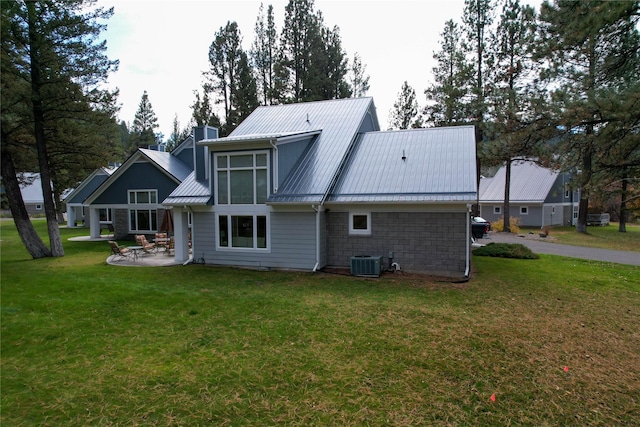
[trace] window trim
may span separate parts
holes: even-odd
[[[270,194],[271,182],[271,159],[269,150],[250,150],[246,151],[237,151],[214,153],[213,162],[214,167],[212,184],[214,196],[214,205],[223,207],[262,206],[266,204],[266,200]],[[232,203],[231,198],[231,170],[242,171],[246,171],[250,170],[253,174],[253,203]],[[264,170],[266,174],[266,193],[264,196],[265,203],[258,203],[259,196],[258,194],[257,177],[256,172]],[[232,168],[230,158],[236,156],[246,156],[251,154],[253,161],[253,165],[251,166]],[[227,171],[226,183],[227,203],[220,203],[219,184],[219,172]],[[258,166],[257,155],[265,155],[265,166]],[[226,167],[222,168],[219,167],[219,160],[222,156],[227,158]]]
[[[137,233],[153,233],[158,231],[158,208],[157,210],[158,193],[158,189],[134,189],[130,190],[127,190],[128,214],[128,230],[130,234]],[[139,229],[137,222],[138,212],[146,210],[149,214],[149,229]],[[143,203],[138,203],[138,194],[147,193],[149,202]],[[136,220],[136,228],[133,228],[132,219],[132,212],[135,212]],[[153,227],[154,223],[154,212],[155,214],[155,228]],[[133,203],[132,200],[132,194],[133,196]]]
[[[358,236],[371,236],[371,212],[363,212],[357,211],[355,212],[349,212],[349,235]],[[366,229],[354,229],[354,216],[366,216],[367,221],[367,225]]]
[[[493,213],[496,214],[502,214],[502,207],[500,206],[494,206],[493,209]]]
[[[520,215],[528,215],[529,213],[529,211],[528,206],[520,206]]]
[[[270,252],[271,249],[270,244],[271,237],[270,222],[270,213],[261,211],[245,212],[224,211],[215,214],[216,251],[241,252],[248,252],[259,253]],[[227,232],[229,237],[231,234],[233,224],[232,217],[253,217],[253,234],[252,238],[253,242],[253,247],[235,247],[231,245],[231,239],[227,236],[227,246],[221,245],[220,238],[220,217],[227,217]],[[265,217],[265,230],[266,234],[265,241],[265,247],[263,248],[258,247],[258,232],[257,221],[258,217]]]

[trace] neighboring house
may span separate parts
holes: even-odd
[[[67,196],[64,201],[66,205],[67,219],[67,223],[68,227],[84,226],[86,227],[90,226],[90,218],[88,214],[88,205],[85,204],[86,199],[103,183],[116,171],[116,167],[98,168],[90,174],[71,192]],[[112,213],[110,209],[101,209],[99,212],[99,220],[102,227],[112,224]]]
[[[111,222],[116,239],[125,239],[137,234],[151,235],[158,232],[166,209],[161,203],[193,170],[193,138],[188,138],[171,153],[140,148],[133,154],[88,196],[82,203],[89,208],[90,237],[100,237],[101,223]]]
[[[456,277],[468,276],[470,267],[470,208],[477,197],[474,127],[469,126],[381,132],[372,98],[357,98],[259,107],[226,138],[210,138],[211,128],[194,128],[196,170],[162,203],[173,208],[176,244],[175,258],[186,262],[191,257],[208,264],[266,268],[316,270],[326,267],[349,267],[352,256],[379,257],[386,268],[392,260],[404,270]],[[192,254],[187,243],[189,231],[192,235]]]
[[[532,161],[514,161],[511,168],[509,216],[519,218],[521,226],[538,227],[575,224],[578,213],[579,192],[571,189],[571,174],[552,170],[538,165]],[[505,180],[506,167],[502,166],[493,178],[481,178],[479,189],[480,216],[491,222],[503,219]]]
[[[36,215],[45,215],[44,204],[44,200],[41,183],[40,174],[38,173],[23,173],[19,179],[22,182],[26,182],[20,184],[20,189],[27,213],[31,216]]]

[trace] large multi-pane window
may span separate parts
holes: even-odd
[[[129,229],[133,232],[152,232],[157,231],[157,211],[155,207],[150,205],[157,205],[157,190],[129,190],[128,194],[129,208]]]
[[[268,181],[267,152],[257,152],[255,153],[219,154],[216,157],[217,185],[217,205],[238,204],[248,205],[255,204],[265,204],[268,194]]]
[[[266,151],[252,152],[222,153],[215,156],[216,191],[218,247],[233,249],[268,249],[268,212],[265,204],[269,193],[268,155]]]
[[[218,215],[218,247],[223,248],[265,249],[267,249],[267,219],[266,215]]]

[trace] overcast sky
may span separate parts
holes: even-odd
[[[171,135],[173,118],[177,114],[181,127],[185,127],[191,116],[191,105],[195,99],[194,92],[202,86],[202,72],[209,69],[208,50],[216,32],[229,21],[236,21],[242,34],[244,48],[248,51],[254,37],[254,28],[259,12],[260,0],[184,0],[180,1],[124,0],[100,0],[98,4],[105,7],[114,6],[114,16],[109,20],[106,35],[109,58],[120,60],[119,71],[111,75],[109,84],[120,89],[120,120],[132,123],[142,95],[146,90],[160,126],[158,130],[164,134],[165,139]],[[416,0],[412,1],[370,0],[315,0],[315,11],[322,11],[326,26],[339,26],[344,50],[350,60],[358,52],[370,78],[370,89],[366,95],[373,97],[382,130],[387,128],[389,112],[405,80],[415,89],[421,106],[425,104],[424,89],[432,82],[433,52],[439,49],[440,36],[446,20],[453,19],[459,23],[465,0]],[[287,0],[263,1],[265,7],[272,3],[279,35],[282,28]]]

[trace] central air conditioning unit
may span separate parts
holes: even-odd
[[[372,277],[379,277],[381,273],[382,269],[382,256],[352,256],[351,259],[351,274],[355,276]]]

